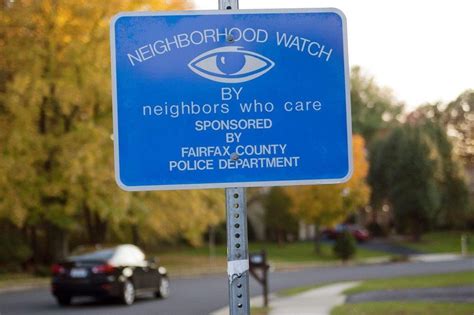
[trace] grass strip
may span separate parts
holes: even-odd
[[[437,287],[458,286],[474,284],[474,271],[468,271],[466,272],[461,272],[441,274],[434,275],[412,276],[383,279],[377,279],[365,281],[358,286],[347,290],[344,293],[349,295],[364,292],[373,291],[390,290],[403,289],[422,288]]]
[[[426,302],[367,302],[369,303],[346,304],[336,307],[331,311],[331,315],[381,315],[379,314],[388,315],[428,315],[472,315],[474,311],[474,303],[448,303]]]

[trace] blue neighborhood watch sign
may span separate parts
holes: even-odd
[[[338,183],[349,179],[352,170],[351,126],[348,74],[346,23],[342,13],[334,9],[308,9],[304,10],[201,11],[142,13],[123,13],[116,16],[111,23],[111,42],[113,86],[115,167],[117,181],[124,190],[150,190]]]

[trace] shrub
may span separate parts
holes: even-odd
[[[338,235],[335,242],[333,249],[335,255],[343,261],[345,262],[346,261],[354,256],[356,252],[356,242],[354,238],[349,231],[344,231],[344,232]]]
[[[19,237],[15,235],[0,235],[0,264],[5,270],[12,271],[18,271],[19,266],[30,258],[32,254],[32,252],[28,245]]]

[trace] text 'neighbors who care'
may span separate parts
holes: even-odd
[[[199,119],[194,121],[193,130],[198,133],[215,132],[223,133],[223,145],[217,146],[182,146],[178,152],[180,159],[169,161],[168,166],[169,171],[198,171],[236,169],[283,168],[298,167],[301,162],[300,157],[291,152],[291,148],[286,143],[248,144],[245,140],[245,132],[249,130],[259,130],[263,131],[273,128],[274,124],[271,115],[274,111],[298,113],[317,112],[322,110],[322,103],[317,100],[290,100],[277,104],[267,101],[261,101],[254,99],[249,102],[243,102],[244,88],[225,87],[220,90],[222,102],[209,104],[209,103],[200,104],[193,101],[186,102],[181,101],[176,104],[146,105],[142,106],[142,116],[149,117],[179,119],[185,116],[199,116],[228,115],[235,111],[243,113],[268,114],[268,118],[223,119]],[[236,159],[232,159],[233,154],[239,157]],[[228,101],[233,101],[231,107]]]

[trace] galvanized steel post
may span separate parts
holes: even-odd
[[[246,193],[244,188],[226,188],[227,237],[227,251],[229,291],[229,305],[230,315],[250,315],[249,292],[249,275],[248,248],[247,225]],[[238,0],[219,0],[219,10],[238,10]],[[231,159],[238,159],[238,156],[234,154]]]
[[[245,195],[245,188],[226,188],[227,234],[227,271],[229,282],[229,309],[230,315],[250,315],[249,287],[249,270],[247,228],[247,207]],[[238,0],[219,0],[219,10],[239,10],[239,4]],[[238,159],[237,154],[232,154],[231,159]]]
[[[250,314],[249,296],[249,271],[247,227],[246,197],[244,188],[226,188],[227,233],[227,252],[228,268],[229,290],[229,301],[230,315],[246,315]]]

